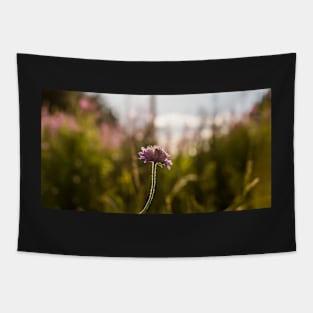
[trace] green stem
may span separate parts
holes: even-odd
[[[157,163],[152,162],[152,172],[151,177],[152,175],[151,182],[151,186],[149,196],[147,201],[144,207],[139,213],[140,214],[146,213],[148,210],[151,204],[155,193],[156,183],[156,177]]]

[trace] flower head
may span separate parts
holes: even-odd
[[[146,147],[142,147],[140,152],[138,153],[139,159],[144,160],[144,163],[151,162],[155,163],[161,167],[166,166],[168,170],[170,169],[172,165],[172,161],[170,160],[170,156],[162,147],[158,146],[148,146]]]

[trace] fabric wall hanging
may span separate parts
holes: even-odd
[[[293,152],[293,130],[295,54],[217,60],[162,62],[136,62],[91,60],[17,54],[20,112],[21,185],[20,194],[20,221],[18,250],[36,252],[99,256],[137,256],[146,257],[203,256],[295,251]]]

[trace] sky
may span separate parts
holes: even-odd
[[[160,144],[164,143],[166,135],[169,131],[172,137],[173,143],[178,142],[184,132],[186,127],[190,130],[196,129],[205,118],[208,122],[214,114],[221,124],[226,124],[229,120],[231,116],[239,118],[245,113],[251,110],[252,106],[262,98],[270,89],[259,89],[257,90],[251,90],[231,92],[198,94],[170,95],[155,95],[156,111],[156,115],[155,124]],[[147,121],[149,118],[149,104],[152,96],[147,95],[132,95],[110,94],[101,94],[106,103],[118,117],[123,126],[128,126],[135,121],[138,123]],[[204,130],[203,136],[209,136],[210,134]]]

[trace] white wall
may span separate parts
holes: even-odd
[[[0,141],[1,145],[0,162],[0,312],[7,312],[150,312],[312,312],[312,264],[313,216],[312,197],[313,193],[312,150],[312,60],[313,56],[312,35],[312,12],[309,1],[224,1],[172,1],[168,0],[148,1],[81,1],[83,5],[73,1],[10,1],[0,2],[0,87]],[[87,58],[135,60],[182,60],[239,57],[290,52],[297,52],[295,139],[296,173],[296,218],[298,251],[294,253],[250,256],[218,257],[195,259],[128,259],[58,256],[16,252],[18,227],[19,185],[19,153],[18,98],[16,64],[16,52]]]

